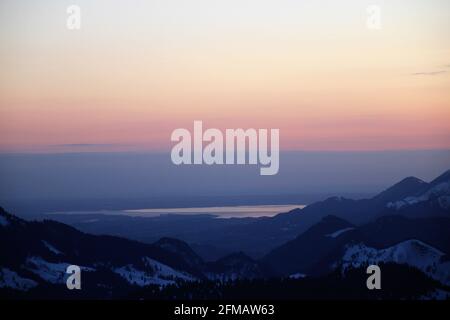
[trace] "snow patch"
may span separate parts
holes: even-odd
[[[398,210],[404,207],[416,204],[427,201],[433,198],[437,198],[439,205],[444,209],[450,209],[450,182],[444,182],[439,184],[438,184],[427,191],[421,195],[416,197],[408,197],[402,200],[397,201],[393,202],[389,202],[387,205],[388,208],[392,208]]]
[[[306,275],[302,273],[296,273],[289,275],[289,278],[292,279],[301,279],[306,277]]]
[[[113,269],[112,271],[118,274],[128,282],[128,283],[139,286],[144,286],[152,284],[163,286],[175,283],[175,281],[160,278],[152,273],[152,271],[144,271],[136,269],[133,265],[127,265],[122,267]]]
[[[138,269],[133,265],[130,264],[111,270],[118,274],[128,282],[133,285],[144,286],[152,284],[162,286],[173,284],[180,280],[185,281],[195,281],[196,279],[190,275],[176,270],[168,266],[145,256],[142,260],[145,266],[145,270]]]
[[[42,242],[47,249],[51,252],[57,255],[59,255],[63,254],[62,252],[57,249],[52,245],[46,241],[42,240]]]
[[[38,285],[36,282],[30,279],[24,278],[20,276],[15,272],[9,269],[5,268],[0,268],[0,288],[4,288],[6,287],[14,289],[23,291],[27,291],[32,288]]]
[[[53,284],[60,284],[65,283],[66,277],[69,275],[66,272],[67,267],[73,264],[64,262],[58,263],[52,263],[45,260],[43,258],[34,256],[26,259],[25,268],[30,271],[37,275],[44,280]],[[80,266],[81,271],[95,271],[95,269],[87,267]]]
[[[354,229],[353,227],[349,227],[347,228],[341,229],[334,232],[330,234],[324,235],[327,237],[336,238],[340,236],[342,234],[346,232]]]
[[[178,271],[168,266],[150,258],[146,257],[145,256],[144,261],[148,267],[149,266],[155,270],[156,270],[159,275],[164,276],[168,276],[173,277],[187,281],[194,281],[195,279],[190,275],[186,273]]]
[[[445,290],[440,289],[436,289],[424,295],[419,298],[421,300],[449,300],[450,298],[450,292]]]
[[[437,249],[422,242],[414,239],[402,242],[394,246],[384,249],[375,249],[362,244],[351,245],[347,247],[342,259],[342,271],[344,272],[350,268],[357,268],[372,264],[392,262],[399,264],[405,264],[417,268],[432,278],[437,280],[446,285],[450,284],[450,262],[441,263],[441,258],[446,255]]]

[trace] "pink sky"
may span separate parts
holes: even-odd
[[[315,1],[300,6],[288,1],[245,1],[245,6],[236,2],[199,1],[186,8],[178,0],[167,3],[149,2],[149,8],[124,7],[123,2],[111,1],[107,12],[100,4],[79,1],[84,14],[82,30],[69,32],[65,27],[65,5],[58,2],[34,4],[18,1],[5,1],[2,5],[0,24],[2,72],[0,78],[0,151],[45,152],[49,151],[166,150],[171,149],[170,134],[176,128],[192,128],[193,120],[202,120],[206,128],[280,128],[280,146],[284,150],[365,150],[450,148],[450,25],[448,1],[398,1],[383,5],[383,28],[376,32],[365,27],[365,6],[350,0],[324,7]]]

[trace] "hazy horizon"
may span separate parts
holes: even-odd
[[[178,166],[171,164],[169,153],[133,153],[129,152],[103,153],[16,154],[0,154],[0,174],[2,178],[0,185],[1,200],[28,199],[90,199],[105,198],[130,199],[164,197],[236,196],[305,194],[374,193],[379,192],[408,176],[415,176],[428,182],[450,168],[450,150],[428,151],[317,152],[280,152],[280,172],[274,176],[259,176],[257,166]]]

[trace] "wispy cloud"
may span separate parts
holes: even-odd
[[[417,76],[433,76],[442,74],[447,73],[447,70],[437,70],[439,71],[422,72],[417,72],[412,74],[412,75]]]
[[[446,64],[438,67],[439,68],[438,70],[430,71],[425,71],[412,73],[411,75],[416,76],[431,76],[440,75],[446,73],[450,70],[450,64]]]
[[[119,146],[116,144],[96,144],[82,143],[79,143],[75,144],[61,144],[53,145],[51,146],[58,147],[106,147]]]

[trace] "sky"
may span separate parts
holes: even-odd
[[[434,0],[344,1],[256,0],[121,0],[40,0],[1,0],[0,8],[0,205],[30,199],[49,202],[69,198],[80,204],[80,199],[126,199],[168,197],[172,204],[174,197],[275,195],[279,194],[376,193],[407,176],[417,176],[428,181],[450,168],[450,2]],[[280,172],[273,176],[259,176],[259,166],[175,166],[170,160],[171,132],[179,127],[192,131],[194,120],[202,120],[204,129],[280,129]],[[81,30],[67,29],[67,7],[74,4],[81,8]],[[380,30],[367,28],[368,5],[378,5],[381,10]]]
[[[433,0],[346,1],[250,0],[183,0],[131,1],[99,0],[48,1],[2,0],[0,4],[0,152],[37,153],[103,151],[165,151],[171,149],[170,133],[177,128],[192,128],[193,120],[202,120],[206,128],[280,128],[280,146],[283,151],[313,150],[332,151],[450,149],[450,2]],[[71,3],[81,7],[81,30],[68,30],[66,9]],[[370,30],[366,25],[368,4],[380,5],[381,11],[381,30]]]

